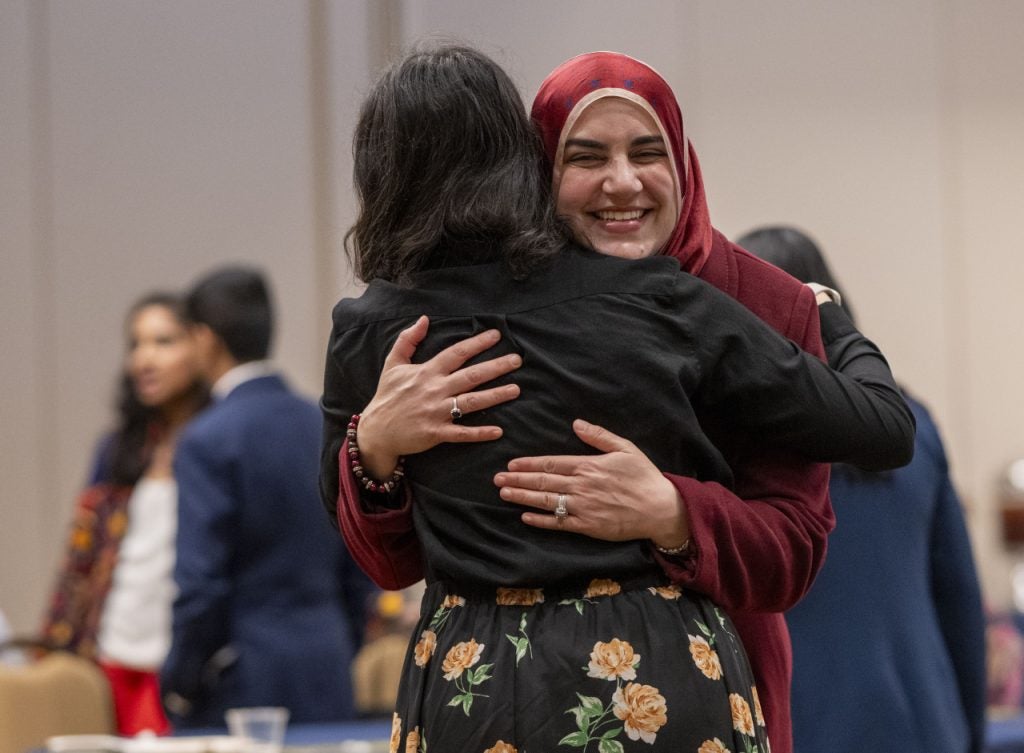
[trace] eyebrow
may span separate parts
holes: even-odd
[[[565,147],[573,146],[578,147],[598,149],[606,149],[607,145],[602,142],[590,139],[574,138],[569,138],[565,143]],[[630,147],[642,146],[652,144],[665,144],[664,139],[659,135],[650,135],[637,137],[630,142]]]
[[[631,142],[631,146],[639,146],[651,144],[655,144],[664,145],[664,138],[659,135],[649,135],[636,138]]]

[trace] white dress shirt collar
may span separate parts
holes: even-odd
[[[260,360],[243,363],[229,370],[218,379],[211,388],[211,393],[215,399],[222,400],[236,388],[243,383],[258,378],[271,375],[277,373],[269,360]]]

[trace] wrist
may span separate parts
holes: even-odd
[[[391,471],[378,475],[373,467],[368,467],[365,463],[358,440],[358,430],[361,418],[359,414],[354,414],[349,422],[346,433],[348,442],[347,456],[351,471],[365,491],[374,494],[391,494],[404,478],[404,459],[400,457],[392,467]]]
[[[674,485],[667,478],[662,477],[668,493],[661,504],[670,513],[659,520],[657,526],[649,535],[649,539],[654,547],[660,552],[668,554],[680,554],[690,545],[691,536],[683,498]]]
[[[361,458],[361,464],[367,476],[378,479],[385,479],[391,476],[400,463],[401,458],[400,454],[391,451],[383,437],[377,432],[373,414],[362,413],[358,420],[358,446]]]

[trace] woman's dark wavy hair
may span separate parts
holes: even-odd
[[[159,407],[147,406],[140,402],[127,372],[123,370],[119,383],[117,402],[117,425],[109,443],[105,459],[105,474],[113,484],[132,486],[142,477],[151,459],[153,436],[164,422]],[[181,325],[188,326],[184,311],[184,299],[180,296],[165,292],[153,292],[141,298],[131,306],[125,320],[129,325],[134,316],[147,307],[156,306],[167,308]],[[190,397],[194,402],[196,412],[209,401],[208,388],[198,378],[190,390]]]
[[[817,243],[806,233],[795,227],[784,225],[770,225],[754,229],[736,239],[736,243],[760,258],[778,267],[803,283],[814,282],[830,287],[841,294],[843,307],[850,318],[854,319],[849,299],[834,277]]]
[[[357,221],[346,235],[345,246],[357,276],[365,282],[377,278],[408,285],[412,273],[426,268],[504,259],[514,277],[521,278],[561,249],[570,236],[564,224],[555,217],[541,146],[519,93],[511,79],[494,61],[474,49],[453,44],[413,52],[387,70],[364,101],[354,137],[354,181],[361,208]]]

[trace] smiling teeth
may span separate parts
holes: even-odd
[[[602,220],[621,221],[639,219],[643,214],[643,210],[632,210],[630,211],[602,211],[596,212],[597,217]]]

